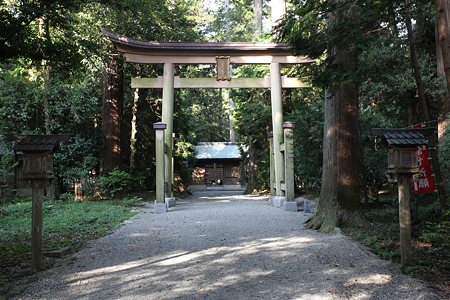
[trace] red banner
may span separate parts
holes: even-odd
[[[419,146],[418,158],[418,162],[419,168],[423,173],[420,177],[418,182],[414,182],[414,194],[424,193],[428,193],[435,192],[435,188],[434,175],[432,174],[431,163],[430,164],[431,159],[429,156],[428,146],[426,145]]]

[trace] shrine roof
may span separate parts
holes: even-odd
[[[199,159],[238,159],[241,157],[239,147],[239,143],[227,142],[203,142],[198,144],[196,147],[197,153],[196,158]]]

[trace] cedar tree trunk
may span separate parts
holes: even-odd
[[[254,0],[254,7],[253,9],[255,17],[255,28],[256,32],[258,35],[259,36],[262,30],[262,0]]]
[[[406,17],[406,25],[408,33],[408,38],[410,46],[410,50],[413,69],[420,101],[422,109],[423,118],[426,123],[429,123],[431,119],[427,105],[424,89],[422,81],[416,52],[415,47],[414,34],[412,28],[411,16],[408,5],[410,4],[408,0],[406,2],[407,7],[405,11]],[[434,134],[429,136],[429,147],[433,165],[434,169],[435,179],[437,184],[437,188],[439,193],[440,211],[443,219],[446,217],[445,212],[448,208],[445,187],[444,189],[442,176],[439,163],[436,145],[436,138]],[[442,42],[442,38],[440,41]]]
[[[357,84],[339,82],[334,85],[332,94],[326,93],[324,112],[323,172],[320,198],[318,210],[307,222],[307,228],[318,229],[324,232],[330,232],[336,227],[359,223],[364,219],[360,211],[359,160],[359,149],[358,145],[359,137],[359,122],[358,118],[359,112],[358,104],[359,90]],[[350,73],[355,68],[357,61],[357,55],[349,50],[351,43],[351,36],[346,36],[347,41],[339,46],[330,46],[328,53],[334,65],[339,66],[342,74]],[[330,26],[333,26],[331,18]]]
[[[106,64],[103,75],[103,100],[102,127],[106,138],[107,148],[104,159],[102,162],[102,168],[101,173],[105,174],[117,167],[121,168],[123,164],[123,160],[121,151],[122,133],[123,100],[123,82],[122,69],[117,60],[113,60]]]
[[[135,89],[134,93],[134,97],[132,111],[131,129],[130,146],[130,168],[132,171],[135,167],[135,154],[136,150],[135,143],[136,145],[137,124],[137,109],[139,98],[139,89]]]
[[[436,15],[437,13],[436,22],[436,49],[437,71],[437,76],[445,78],[439,86],[439,89],[447,91],[437,97],[438,131],[438,138],[440,139],[443,135],[445,126],[449,125],[449,121],[447,120],[447,116],[450,112],[450,104],[447,84],[449,80],[445,71],[444,58],[442,51],[444,49],[449,49],[448,42],[449,44],[449,29],[448,31],[449,23],[449,3],[445,0],[436,1]],[[448,51],[445,56],[446,59],[450,59]],[[447,70],[449,70],[450,65],[447,61]],[[443,38],[439,37],[444,34],[448,34]]]
[[[341,227],[347,224],[359,223],[362,219],[360,212],[359,172],[358,145],[358,87],[353,84],[341,84],[336,91],[334,95],[328,95],[325,105],[324,141],[322,183],[318,211],[307,221],[307,228],[318,229],[325,232],[330,232],[336,227]]]

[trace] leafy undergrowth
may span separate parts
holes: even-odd
[[[87,201],[77,202],[68,200],[44,201],[43,249],[57,249],[69,246],[72,252],[76,252],[90,240],[96,239],[107,234],[108,230],[118,225],[137,213],[130,212],[132,206],[141,203],[144,197],[147,201],[152,198],[150,194],[140,194],[139,197],[135,195],[106,201]],[[31,269],[31,218],[32,206],[30,198],[0,199],[0,267],[0,295],[6,293],[13,287],[12,283],[34,273]],[[56,261],[44,257],[44,268],[51,268]]]
[[[424,280],[445,298],[450,300],[450,222],[440,220],[439,216],[434,209],[429,206],[421,208],[412,208],[412,249],[413,265],[404,267],[404,272]],[[398,210],[397,206],[385,205],[383,208],[371,209],[365,212],[368,223],[357,228],[343,228],[343,233],[362,244],[371,248],[373,252],[383,259],[393,261],[391,262],[401,264],[400,239],[400,232]]]

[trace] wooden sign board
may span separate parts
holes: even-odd
[[[230,67],[229,69],[230,63],[230,57],[228,56],[219,56],[217,57],[216,58],[216,80],[230,80]]]

